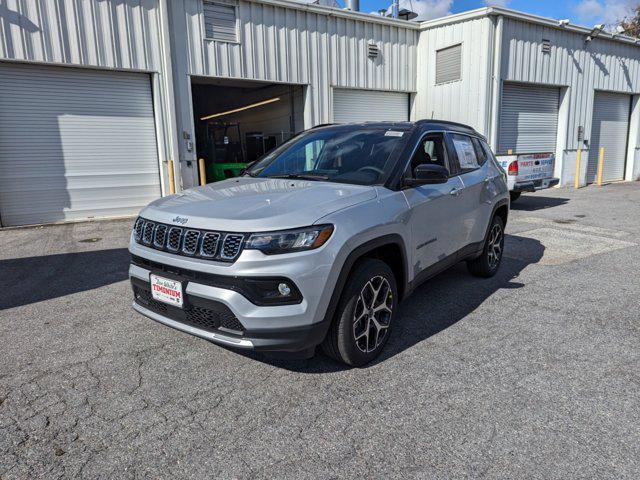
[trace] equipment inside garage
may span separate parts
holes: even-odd
[[[11,226],[137,214],[142,207],[160,196],[160,175],[150,77],[146,74],[6,63],[0,63],[0,221],[3,226]]]
[[[258,82],[195,78],[192,83],[193,107],[196,136],[196,151],[199,159],[204,159],[207,183],[237,176],[246,166],[283,143],[297,133],[303,130],[303,87],[296,85],[273,84]]]

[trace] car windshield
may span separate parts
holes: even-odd
[[[391,172],[395,159],[394,151],[401,147],[403,137],[409,136],[407,131],[384,128],[364,127],[360,126],[345,126],[312,130],[302,134],[256,162],[246,173],[251,176],[266,178],[286,178],[372,185],[383,183]]]

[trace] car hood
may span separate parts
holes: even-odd
[[[377,197],[375,187],[313,181],[240,177],[186,190],[178,194],[158,199],[142,210],[141,216],[162,223],[181,225],[187,227],[236,232],[253,232],[295,228],[314,224],[319,219],[334,212]]]

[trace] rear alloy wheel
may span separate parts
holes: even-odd
[[[475,259],[467,261],[467,265],[468,269],[473,275],[486,278],[491,277],[496,273],[500,265],[502,258],[504,246],[504,224],[501,218],[496,215],[492,220],[482,253],[480,256]]]
[[[380,354],[390,335],[392,323],[397,308],[397,289],[394,275],[387,264],[377,259],[365,259],[357,264],[348,279],[332,324],[323,343],[323,349],[326,354],[337,360],[352,366],[360,366],[370,362]]]

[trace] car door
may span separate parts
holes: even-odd
[[[459,247],[462,230],[462,210],[459,195],[464,186],[455,171],[451,172],[446,145],[443,133],[427,133],[418,142],[404,175],[411,177],[416,166],[423,163],[439,164],[448,168],[451,174],[447,182],[442,184],[422,185],[404,189],[403,192],[410,208],[408,221],[411,233],[411,254],[414,276],[455,253]]]
[[[477,138],[468,135],[456,133],[448,133],[448,143],[452,152],[451,156],[463,185],[460,195],[460,201],[463,210],[462,243],[459,248],[482,241],[490,218],[492,206],[492,194],[490,188],[491,173],[485,152]]]

